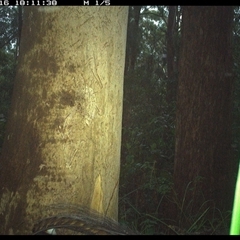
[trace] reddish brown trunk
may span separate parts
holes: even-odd
[[[232,74],[232,63],[231,42],[233,11],[233,7],[218,6],[208,7],[201,7],[183,7],[182,45],[179,68],[179,79],[177,105],[175,158],[174,173],[174,187],[180,201],[185,203],[183,207],[186,215],[188,208],[189,214],[198,213],[201,206],[209,200],[217,207],[221,209],[229,204],[229,192],[231,169],[231,124]]]

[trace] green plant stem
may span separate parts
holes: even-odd
[[[236,186],[235,190],[235,194],[233,208],[231,224],[230,231],[230,235],[240,235],[240,163],[239,165],[238,174]]]

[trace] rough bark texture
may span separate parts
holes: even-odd
[[[204,202],[210,200],[217,207],[222,208],[230,205],[232,196],[230,191],[232,170],[231,143],[231,114],[232,108],[231,104],[233,79],[232,66],[231,37],[232,31],[233,7],[220,6],[206,7],[183,7],[182,46],[179,68],[179,77],[176,126],[176,149],[174,172],[174,180],[175,190],[178,195],[180,202],[184,201],[185,214],[187,214],[187,207],[191,214],[199,212]]]
[[[128,7],[26,7],[24,13],[19,65],[16,77],[11,110],[8,123],[5,142],[2,151],[0,175],[0,234],[27,234],[31,232],[34,222],[42,218],[51,216],[55,214],[55,208],[48,208],[52,204],[76,204],[87,207],[113,219],[117,219],[118,191],[120,156],[123,80]]]

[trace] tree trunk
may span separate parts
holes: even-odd
[[[168,7],[169,11],[167,29],[166,39],[167,43],[167,75],[169,80],[173,80],[173,79],[175,76],[175,69],[174,65],[175,49],[174,38],[176,19],[176,6],[170,6]]]
[[[170,6],[168,7],[169,15],[168,13],[167,30],[166,34],[167,56],[167,68],[166,91],[166,103],[167,101],[166,110],[168,118],[165,125],[163,133],[163,138],[166,143],[167,143],[168,147],[171,151],[174,151],[174,136],[172,133],[172,127],[175,121],[175,113],[174,108],[175,110],[176,97],[177,81],[175,61],[176,55],[175,46],[176,38],[175,40],[176,34],[175,35],[176,27],[176,17],[177,7],[175,6]],[[159,162],[159,171],[162,167],[160,163]]]
[[[126,56],[127,56],[125,64],[125,75],[130,72],[134,70],[136,63],[138,51],[139,35],[139,24],[141,8],[143,8],[140,6],[132,6],[132,9],[131,7],[129,13],[128,26],[127,45],[126,53],[127,52]]]
[[[77,204],[97,211],[110,218],[117,219],[118,196],[122,111],[123,78],[125,54],[128,7],[27,7],[24,11],[24,17],[19,62],[13,95],[12,105],[7,128],[6,136],[2,151],[0,175],[0,234],[30,234],[34,221],[56,214],[56,209],[48,206],[62,204],[66,206]]]
[[[183,206],[180,210],[190,214],[198,213],[201,206],[209,206],[206,201],[209,201],[221,210],[225,207],[231,206],[231,176],[233,176],[232,168],[231,145],[231,132],[232,90],[233,83],[231,42],[233,13],[233,7],[219,6],[205,7],[183,7],[182,45],[179,68],[179,80],[177,105],[175,159],[174,168],[174,184],[176,193]]]

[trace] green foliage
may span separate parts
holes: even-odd
[[[169,201],[173,202],[177,206],[178,216],[178,222],[172,222],[178,227],[177,234],[203,235],[228,234],[229,231],[231,212],[227,211],[222,212],[214,206],[213,201],[205,200],[199,208],[194,214],[187,210],[194,208],[191,201],[186,201],[186,197],[189,191],[194,191],[192,192],[201,191],[197,185],[203,180],[200,176],[196,177],[195,182],[189,182],[185,190],[185,195],[183,199],[179,199],[176,194]]]
[[[10,6],[8,7],[4,6],[0,6],[0,23],[1,27],[0,36],[0,49],[6,48],[4,49],[10,49],[14,48],[14,44],[16,45],[17,38],[20,36],[18,36],[19,32],[18,27],[19,23],[18,12],[18,8],[16,7]]]
[[[146,216],[147,213],[158,218],[160,209],[159,209],[162,199],[170,190],[172,186],[172,175],[174,151],[174,111],[169,111],[169,104],[166,100],[166,86],[167,82],[166,69],[162,61],[162,56],[166,48],[165,42],[166,22],[166,7],[159,6],[155,9],[148,7],[142,7],[139,25],[139,49],[135,69],[125,75],[123,127],[122,156],[120,183],[120,220],[128,223],[129,226],[145,234],[152,234],[157,232],[159,227],[157,221]]]
[[[15,75],[16,65],[16,51],[18,35],[19,30],[18,29],[18,7],[10,7],[0,6],[0,22],[1,26],[0,37],[0,114],[4,116],[4,117],[0,119],[0,148],[3,143],[6,121],[7,114],[10,106],[11,98],[13,87],[13,83]]]

